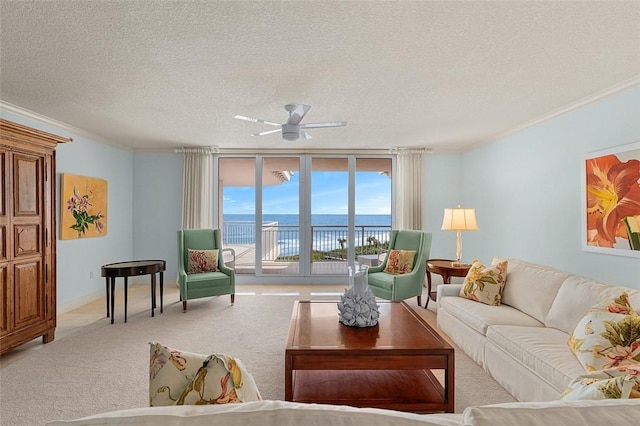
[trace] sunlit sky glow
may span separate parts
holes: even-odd
[[[346,215],[348,202],[347,172],[313,172],[311,183],[311,206],[312,214],[335,214]],[[372,172],[356,172],[356,214],[363,215],[391,215],[391,181],[387,176]],[[264,187],[263,194],[263,214],[299,214],[299,173],[294,173],[290,180],[278,185]],[[224,187],[223,210],[224,214],[255,214],[255,191],[253,187]]]

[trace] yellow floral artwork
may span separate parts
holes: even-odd
[[[61,179],[60,239],[73,239],[103,236],[107,235],[107,214],[108,190],[107,181],[102,179],[69,174],[62,174]]]

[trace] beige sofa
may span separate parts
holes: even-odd
[[[550,267],[508,258],[507,277],[501,306],[491,306],[458,297],[461,285],[440,285],[437,290],[437,323],[439,328],[480,365],[499,383],[519,401],[546,401],[557,400],[566,389],[571,380],[586,372],[567,344],[569,337],[588,309],[602,301],[618,296],[624,289],[628,292],[632,306],[640,311],[640,290],[603,284],[586,278],[568,274]],[[494,261],[506,259],[496,257]]]
[[[468,408],[461,414],[436,414],[422,415],[386,410],[315,404],[303,404],[280,401],[262,401],[223,405],[155,407],[116,411],[74,420],[51,422],[47,426],[78,426],[127,424],[141,426],[216,426],[280,426],[284,425],[329,426],[468,426],[563,426],[611,424],[635,424],[640,407],[640,400],[604,400],[600,401],[549,402],[543,403],[510,403]]]

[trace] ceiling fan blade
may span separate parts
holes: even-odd
[[[308,140],[313,138],[309,133],[302,131],[300,131],[300,137],[301,137]]]
[[[253,134],[250,136],[262,136],[278,132],[281,132],[281,129],[276,129],[274,130],[266,131],[258,133]]]
[[[312,123],[302,124],[301,123],[300,128],[316,128],[337,127],[343,127],[347,125],[347,121],[343,121],[341,122],[332,122],[316,123]]]
[[[263,123],[269,125],[281,127],[281,124],[271,122],[260,119],[252,118],[239,115],[236,115],[234,118],[252,122],[261,123]]]
[[[290,116],[288,122],[286,123],[295,125],[299,124],[311,107],[308,105],[301,104],[296,106],[294,110],[290,112]]]

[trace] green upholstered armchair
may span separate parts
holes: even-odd
[[[177,280],[180,290],[180,299],[183,303],[183,310],[187,311],[187,301],[190,299],[227,294],[230,294],[232,304],[234,303],[235,289],[235,271],[224,264],[224,257],[222,253],[220,231],[216,229],[177,230],[177,243],[178,261]],[[209,250],[218,249],[218,272],[187,273],[189,261],[188,249],[197,250]]]
[[[389,258],[388,254],[380,265],[368,269],[368,284],[375,296],[387,300],[398,301],[417,296],[418,305],[421,305],[421,296],[425,279],[425,261],[429,257],[432,235],[426,232],[410,230],[393,230],[390,235],[389,250],[411,250],[416,251],[412,271],[406,274],[396,275],[384,272]]]

